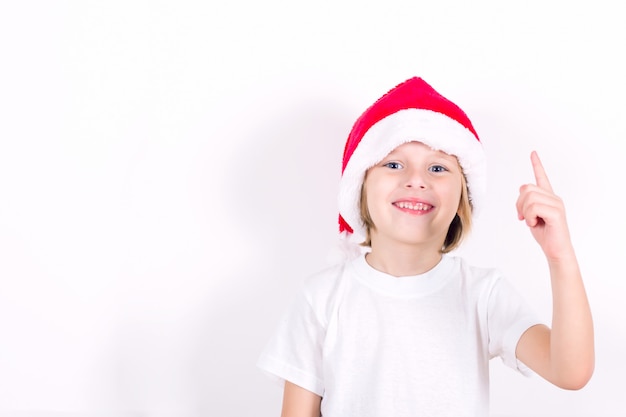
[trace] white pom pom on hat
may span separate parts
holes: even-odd
[[[398,146],[411,141],[419,141],[435,149],[456,156],[465,175],[474,217],[479,210],[486,191],[486,163],[484,151],[479,138],[467,115],[455,104],[441,95],[420,77],[414,77],[398,85],[380,98],[357,119],[349,135],[344,149],[341,180],[339,187],[339,229],[341,238],[352,244],[361,244],[366,238],[366,229],[360,215],[360,202],[361,190],[366,171],[379,162]],[[344,251],[346,257],[353,257],[356,251]]]

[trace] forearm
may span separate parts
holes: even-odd
[[[557,260],[549,260],[553,299],[553,308],[552,327],[550,338],[550,356],[551,372],[558,381],[566,381],[574,387],[584,386],[593,372],[595,358],[594,349],[594,335],[592,317],[578,262],[573,251],[567,256]]]

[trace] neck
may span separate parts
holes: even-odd
[[[366,257],[367,263],[375,269],[395,277],[410,276],[422,274],[432,269],[440,262],[442,255],[440,252],[441,245],[421,245],[401,244],[397,243],[392,245],[373,239],[371,246],[372,250]]]

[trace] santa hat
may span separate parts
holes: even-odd
[[[366,171],[379,162],[398,146],[411,141],[419,141],[435,149],[456,156],[465,175],[474,216],[480,208],[486,189],[486,166],[485,155],[479,138],[467,115],[456,105],[441,95],[422,79],[415,77],[400,84],[379,99],[358,118],[349,135],[344,149],[342,171],[339,192],[339,225],[341,237],[349,243],[350,251],[354,250],[353,244],[361,244],[366,238],[366,229],[360,214],[360,202],[361,190]]]

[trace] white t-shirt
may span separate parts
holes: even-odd
[[[444,255],[440,263],[433,269],[421,275],[397,278],[376,270],[367,263],[364,256],[321,272],[305,281],[303,289],[258,361],[259,367],[282,380],[287,380],[322,397],[321,409],[323,417],[488,416],[489,375],[488,361],[497,355],[508,365],[527,375],[530,371],[515,359],[515,349],[520,336],[530,327],[539,323],[525,302],[495,270],[472,267],[460,258]]]

